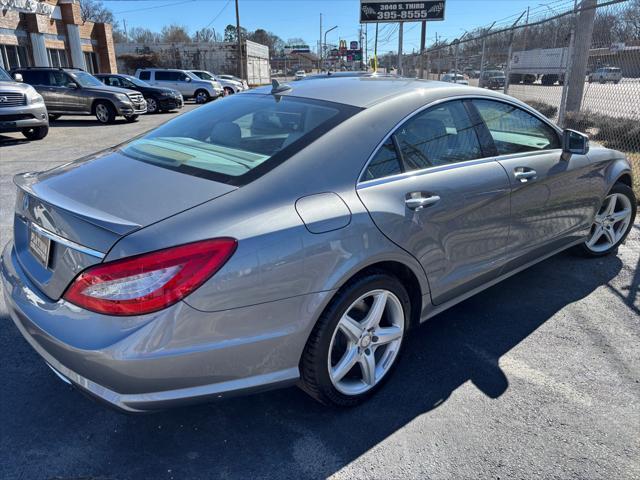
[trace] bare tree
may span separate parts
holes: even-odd
[[[99,23],[108,23],[115,26],[117,23],[113,14],[100,0],[80,0],[81,17],[83,21],[89,21]]]
[[[193,42],[215,42],[219,41],[218,37],[215,30],[207,27],[208,28],[203,28],[195,32],[193,36]]]
[[[191,38],[188,32],[187,27],[180,25],[175,24],[171,24],[171,25],[163,27],[161,31],[161,38],[163,42],[172,43],[187,43],[191,42]]]
[[[149,29],[141,27],[134,27],[129,30],[129,38],[131,38],[134,43],[140,43],[145,44],[156,43],[160,40],[158,32],[154,32]]]

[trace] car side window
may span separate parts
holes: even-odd
[[[108,77],[108,85],[116,87],[121,87],[122,85],[120,79],[117,77]]]
[[[167,71],[156,71],[155,74],[155,79],[158,81],[178,81],[180,77],[180,73],[179,72]]]
[[[183,73],[179,73],[178,81],[186,82],[187,81],[191,78],[187,74]]]
[[[523,152],[556,149],[560,148],[560,139],[555,129],[533,115],[515,106],[509,104],[491,100],[472,100],[474,104],[490,133],[499,155]]]
[[[389,138],[379,149],[375,155],[371,160],[365,171],[362,179],[363,181],[386,177],[397,174],[402,172],[401,164],[397,154],[397,151],[391,138]]]
[[[151,76],[151,72],[149,71],[142,71],[144,72],[140,72],[139,78],[142,80],[150,80]]]
[[[482,158],[482,153],[480,143],[473,125],[462,101],[450,101],[431,108],[414,116],[398,129],[394,135],[401,151],[404,166],[407,171],[418,170],[435,166]]]
[[[48,72],[44,71],[30,70],[25,70],[20,72],[22,74],[24,82],[31,85],[44,86],[50,85]]]
[[[64,72],[58,71],[49,71],[49,85],[56,87],[66,87],[72,80]]]

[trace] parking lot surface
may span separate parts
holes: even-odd
[[[640,227],[637,221],[618,255],[589,261],[563,252],[433,318],[410,336],[395,374],[377,396],[355,409],[339,410],[323,407],[295,388],[142,416],[123,415],[95,402],[60,381],[20,336],[0,299],[0,479],[141,479],[318,478],[355,479],[494,478],[631,479],[640,477]],[[10,178],[17,172],[49,168],[116,144],[165,121],[173,115],[143,116],[138,123],[100,126],[92,118],[64,118],[53,125],[49,137],[39,142],[23,142],[18,135],[0,136],[0,244],[10,239],[14,193]]]

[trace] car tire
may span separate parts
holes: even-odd
[[[619,246],[626,238],[634,223],[637,211],[637,201],[632,188],[622,183],[616,183],[605,197],[601,206],[591,227],[588,238],[574,249],[574,253],[590,258],[602,257],[616,252]]]
[[[40,140],[46,137],[50,128],[46,125],[44,126],[30,128],[26,128],[22,130],[22,134],[29,140]]]
[[[96,118],[100,123],[105,124],[110,124],[114,122],[116,115],[116,111],[113,105],[109,102],[104,101],[100,101],[95,104],[94,111]]]
[[[194,97],[196,103],[198,104],[202,104],[206,103],[210,101],[210,97],[209,93],[205,90],[200,89],[195,92]]]
[[[132,123],[137,121],[139,117],[139,115],[136,114],[132,115],[124,116],[125,120],[129,123]]]
[[[370,397],[389,377],[398,360],[401,348],[409,323],[411,305],[408,293],[398,279],[383,272],[373,272],[350,282],[340,289],[316,323],[305,346],[300,363],[301,378],[299,387],[322,404],[343,407],[355,406]],[[385,335],[383,342],[381,334],[383,327]],[[382,309],[373,307],[382,305]]]
[[[233,89],[230,87],[224,87],[224,91],[226,96],[231,95],[233,95],[235,93]]]
[[[61,116],[62,115],[56,114],[50,114],[48,115],[49,121],[54,121],[58,120]]]
[[[146,99],[147,101],[147,113],[154,114],[154,113],[158,113],[160,111],[158,102],[155,98],[151,97],[150,97]]]

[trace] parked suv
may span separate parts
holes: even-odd
[[[154,86],[171,88],[180,92],[184,98],[191,98],[195,99],[196,103],[204,103],[224,95],[224,92],[219,83],[207,80],[202,80],[188,70],[174,69],[144,68],[136,71],[134,76]]]
[[[12,71],[21,74],[25,82],[33,86],[44,98],[50,119],[54,120],[63,115],[95,115],[98,121],[105,124],[112,123],[117,116],[122,116],[129,122],[135,121],[140,114],[146,113],[147,106],[142,94],[132,90],[107,86],[90,74],[80,69],[40,67],[30,67]]]
[[[183,107],[183,99],[182,95],[179,91],[172,89],[152,86],[144,81],[130,75],[116,74],[97,74],[96,77],[108,86],[124,88],[140,92],[144,97],[147,103],[147,112],[150,113],[180,109]]]
[[[31,140],[40,140],[48,134],[49,125],[47,110],[43,98],[32,86],[20,83],[22,79],[18,74],[15,81],[4,69],[0,68],[0,133],[9,132],[22,132],[25,137]]]
[[[221,76],[215,75],[208,71],[200,70],[190,70],[190,72],[199,78],[203,80],[215,82],[221,85],[224,91],[224,95],[229,95],[245,90],[243,84],[234,80],[223,78]]]
[[[504,88],[506,79],[505,73],[500,70],[489,70],[483,72],[479,80],[479,87],[483,88],[496,89],[500,89]]]
[[[217,78],[221,80],[229,80],[234,81],[240,84],[242,88],[240,89],[243,90],[248,90],[249,88],[247,81],[235,76],[226,74],[221,74],[223,75],[218,75]]]
[[[596,81],[600,83],[612,82],[616,84],[621,81],[622,77],[621,69],[616,67],[602,67],[597,69],[588,76],[589,83]]]

